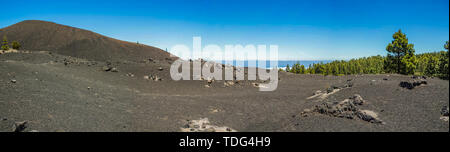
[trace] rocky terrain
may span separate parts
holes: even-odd
[[[139,44],[120,41],[84,31],[80,33],[75,29],[55,25],[60,32],[71,35],[81,35],[78,40],[60,40],[68,43],[63,46],[45,45],[52,39],[34,38],[27,33],[28,26],[39,24],[54,24],[37,21],[27,21],[1,30],[0,35],[7,33],[9,39],[21,41],[25,49],[0,53],[0,132],[53,132],[88,131],[147,131],[154,132],[205,131],[242,132],[265,131],[293,131],[297,132],[310,131],[328,132],[333,131],[403,131],[448,132],[449,81],[428,77],[416,77],[400,75],[356,75],[342,76],[302,75],[279,72],[280,79],[277,90],[272,92],[259,92],[258,88],[262,81],[222,81],[218,80],[176,81],[171,80],[169,73],[170,64],[176,59],[166,52],[149,46],[141,46],[145,49],[127,50]],[[117,47],[119,41],[122,49],[102,50],[99,46],[107,48]],[[24,31],[22,36],[13,37],[15,31]],[[41,32],[47,29],[34,28]],[[76,49],[83,46],[83,50]],[[89,41],[93,43],[83,43]]]

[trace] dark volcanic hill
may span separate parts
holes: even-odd
[[[150,58],[157,60],[164,60],[170,57],[169,53],[157,48],[150,46],[113,39],[90,31],[68,26],[58,24],[51,22],[35,20],[26,20],[10,26],[0,29],[0,35],[2,38],[5,34],[9,41],[18,41],[22,46],[22,50],[39,51],[48,51],[70,56],[94,60],[99,60],[103,61],[108,60],[117,60],[140,61]]]

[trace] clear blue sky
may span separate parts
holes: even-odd
[[[176,44],[187,44],[192,45],[192,36],[201,36],[204,44],[216,44],[220,45],[231,44],[279,44],[279,59],[300,59],[304,60],[343,59],[374,55],[386,55],[385,46],[391,41],[393,33],[399,29],[406,33],[410,41],[415,44],[415,48],[417,53],[443,50],[443,43],[449,39],[449,0],[400,0],[350,0],[268,1],[260,0],[256,1],[230,0],[223,1],[215,0],[195,0],[176,1],[168,0],[146,1],[120,1],[108,0],[100,1],[92,0],[62,1],[58,0],[26,1],[15,0],[0,3],[9,7],[0,13],[0,27],[4,27],[23,20],[34,19],[51,21],[90,30],[108,36],[123,40],[143,43],[164,49],[169,48]]]

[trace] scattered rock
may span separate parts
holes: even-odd
[[[348,88],[354,87],[353,86],[353,82],[347,82],[345,87]]]
[[[328,87],[330,88],[327,88],[326,92],[327,90],[327,93],[330,93],[334,91],[334,88],[332,87]]]
[[[449,116],[449,108],[447,106],[443,106],[443,108],[441,110],[441,115],[444,116]]]
[[[219,126],[211,125],[208,119],[209,118],[202,118],[198,120],[187,120],[187,124],[182,126],[181,131],[184,132],[236,132],[236,130],[230,128],[225,126]]]
[[[299,114],[303,117],[307,117],[310,115],[307,115],[313,111],[310,109],[304,109],[304,111]],[[295,115],[291,116],[294,117],[295,117]]]
[[[20,122],[15,122],[15,123],[13,127],[13,132],[23,132],[28,126],[28,121],[24,121]]]
[[[159,77],[155,75],[151,75],[151,74],[147,76],[144,76],[144,79],[147,79],[155,81],[161,81],[163,80]]]
[[[161,71],[164,69],[161,67],[159,67],[158,70]]]
[[[360,110],[357,112],[357,116],[361,119],[365,121],[367,121],[373,123],[382,123],[382,122],[378,117],[378,116],[375,112],[368,110]]]
[[[219,111],[219,109],[213,109],[209,112],[214,113],[218,113]]]
[[[427,84],[427,81],[424,79],[415,78],[415,79],[407,81],[401,81],[399,85],[400,87],[410,89],[410,90],[413,89],[418,86],[425,85]]]
[[[322,94],[322,91],[321,90],[317,90],[316,93],[315,91],[313,95],[317,95]]]
[[[213,128],[207,128],[203,131],[208,132],[215,132],[217,131]]]
[[[449,120],[449,114],[448,116],[449,111],[449,108],[447,106],[443,106],[442,110],[441,108],[441,113],[442,117],[441,115],[440,119],[446,122],[450,121]]]
[[[214,81],[214,79],[211,79],[207,80],[208,85],[211,85]]]
[[[118,69],[114,67],[113,68],[112,67],[110,71],[113,72],[118,72]]]
[[[127,73],[126,76],[130,77],[134,77],[134,74],[130,73]]]
[[[155,81],[161,81],[163,80],[159,77],[158,76],[154,76],[153,79]]]
[[[255,87],[259,87],[259,83],[253,83],[251,84]]]
[[[349,98],[353,103],[354,104],[358,105],[362,105],[366,102],[365,101],[359,94],[357,94],[353,95],[353,96]]]
[[[423,79],[427,79],[427,77],[425,76],[417,76],[415,75],[410,78],[415,79],[420,79],[418,80]]]
[[[366,102],[365,101],[360,95],[356,94],[351,97],[340,102],[325,102],[319,105],[317,105],[312,109],[314,110],[309,109],[305,109],[304,111],[299,114],[304,117],[308,117],[310,113],[317,113],[334,117],[352,119],[358,118],[362,120],[374,123],[379,123],[383,124],[383,122],[379,119],[377,114],[375,112],[367,110],[360,110],[357,106],[362,105]]]
[[[16,83],[17,82],[14,78],[13,80],[12,78],[11,83]]]
[[[108,72],[109,70],[110,72],[112,68],[108,66],[104,66],[103,65],[102,70]]]
[[[307,113],[311,112],[311,109],[304,109],[304,112]]]
[[[332,85],[328,88],[326,89],[327,93],[328,94],[334,92],[335,90],[347,88],[353,87],[353,81],[352,83],[350,78],[348,81],[347,79],[347,82],[343,84]]]
[[[235,83],[232,81],[226,81],[225,83],[224,81],[224,86],[227,87],[233,86]]]

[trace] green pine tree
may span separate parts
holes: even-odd
[[[387,45],[386,49],[388,52],[387,58],[385,63],[385,67],[386,71],[391,72],[395,72],[401,74],[414,74],[414,72],[416,67],[416,63],[417,63],[415,55],[414,45],[408,43],[408,39],[404,33],[400,30],[394,34],[392,42]]]
[[[448,67],[449,61],[449,41],[446,41],[446,45],[445,43],[444,48],[448,51],[443,51],[440,53],[439,60],[439,74],[440,74],[442,78],[444,78],[448,79],[449,77],[449,65]]]
[[[8,41],[6,36],[4,36],[3,39],[1,49],[5,51],[8,50],[9,50],[9,48]]]

